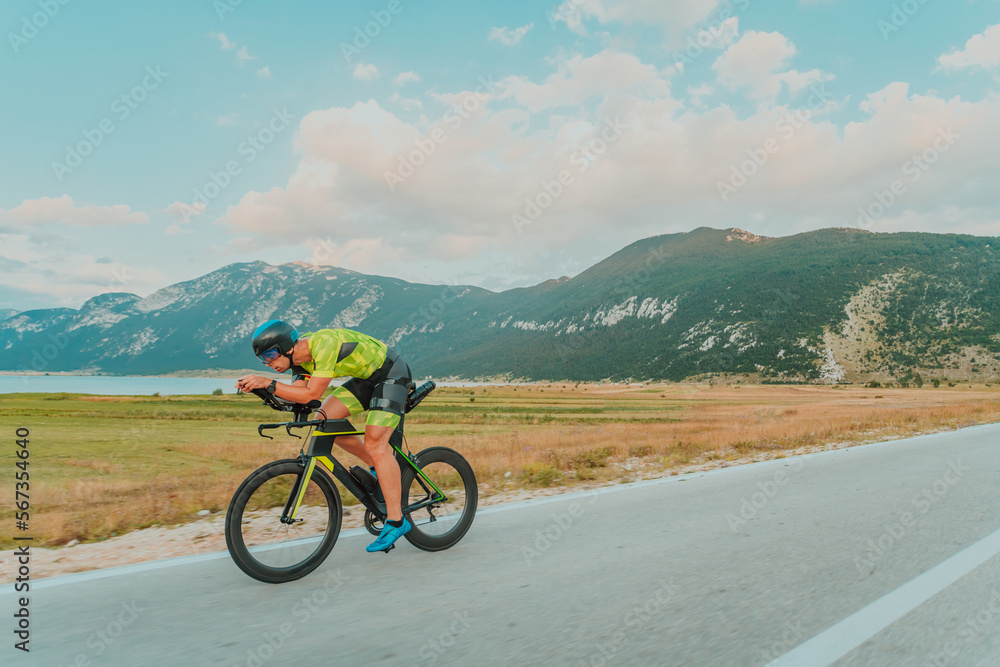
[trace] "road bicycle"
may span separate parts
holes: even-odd
[[[273,409],[294,414],[291,422],[259,424],[258,435],[270,439],[263,431],[285,427],[287,434],[297,438],[292,429],[311,428],[299,457],[274,461],[255,470],[237,489],[228,508],[225,527],[227,547],[237,566],[250,577],[266,583],[281,583],[296,580],[315,570],[332,551],[341,529],[343,510],[340,494],[330,474],[365,507],[364,526],[377,537],[386,519],[386,507],[375,476],[361,466],[344,467],[331,453],[337,437],[365,435],[347,420],[306,419],[321,403],[315,400],[307,404],[290,403],[258,388],[254,393]],[[474,520],[478,499],[478,487],[472,466],[456,451],[443,447],[430,447],[414,455],[403,449],[402,422],[388,440],[401,469],[402,511],[413,527],[404,537],[417,548],[434,552],[454,546],[466,533]],[[410,411],[436,387],[432,381],[417,387],[411,382],[405,412]]]

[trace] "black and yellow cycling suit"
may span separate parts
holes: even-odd
[[[326,378],[351,377],[344,385],[334,388],[332,394],[346,405],[352,415],[368,410],[367,424],[400,428],[412,379],[409,367],[397,354],[383,343],[368,335],[350,329],[323,329],[301,335],[307,340],[312,361],[293,367],[294,380],[307,379],[311,376]]]

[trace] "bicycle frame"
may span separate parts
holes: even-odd
[[[386,521],[386,506],[384,502],[378,502],[373,495],[360,486],[348,470],[333,456],[332,451],[337,436],[364,436],[364,430],[357,430],[347,419],[320,422],[310,435],[306,451],[299,456],[304,465],[303,473],[299,475],[286,502],[281,519],[282,523],[290,524],[294,522],[310,480],[315,471],[317,462],[331,474],[379,520]],[[427,495],[418,502],[403,508],[403,512],[407,514],[433,504],[447,501],[447,496],[423,473],[414,457],[405,454],[402,450],[402,432],[396,429],[388,439],[397,459],[404,461],[415,469],[417,480]]]

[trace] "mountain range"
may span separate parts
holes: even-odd
[[[635,242],[576,276],[497,293],[473,286],[427,285],[302,262],[274,266],[261,262],[232,264],[201,277],[166,287],[144,298],[128,293],[106,293],[88,300],[80,309],[61,308],[0,314],[0,371],[67,371],[137,375],[255,367],[248,339],[258,323],[271,318],[287,319],[306,331],[330,327],[357,328],[399,349],[417,377],[564,380],[680,380],[719,375],[774,382],[921,382],[935,379],[989,381],[1000,375],[1000,270],[995,237],[913,233],[881,234],[855,229],[828,229],[772,239],[737,229],[700,228],[688,233],[662,235]]]

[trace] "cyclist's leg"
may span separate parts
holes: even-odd
[[[386,505],[387,520],[398,521],[402,519],[401,504],[401,478],[400,469],[388,441],[394,430],[401,425],[402,417],[405,411],[405,403],[409,390],[409,370],[403,362],[399,362],[402,367],[399,372],[405,373],[405,377],[391,377],[374,388],[366,426],[364,446],[373,461]]]
[[[322,409],[329,419],[345,419],[350,416],[364,411],[370,397],[370,388],[366,388],[362,382],[352,379],[343,385],[335,388],[332,393],[323,403]],[[361,460],[368,466],[372,466],[373,462],[365,448],[363,440],[358,436],[340,436],[335,438],[334,443]]]

